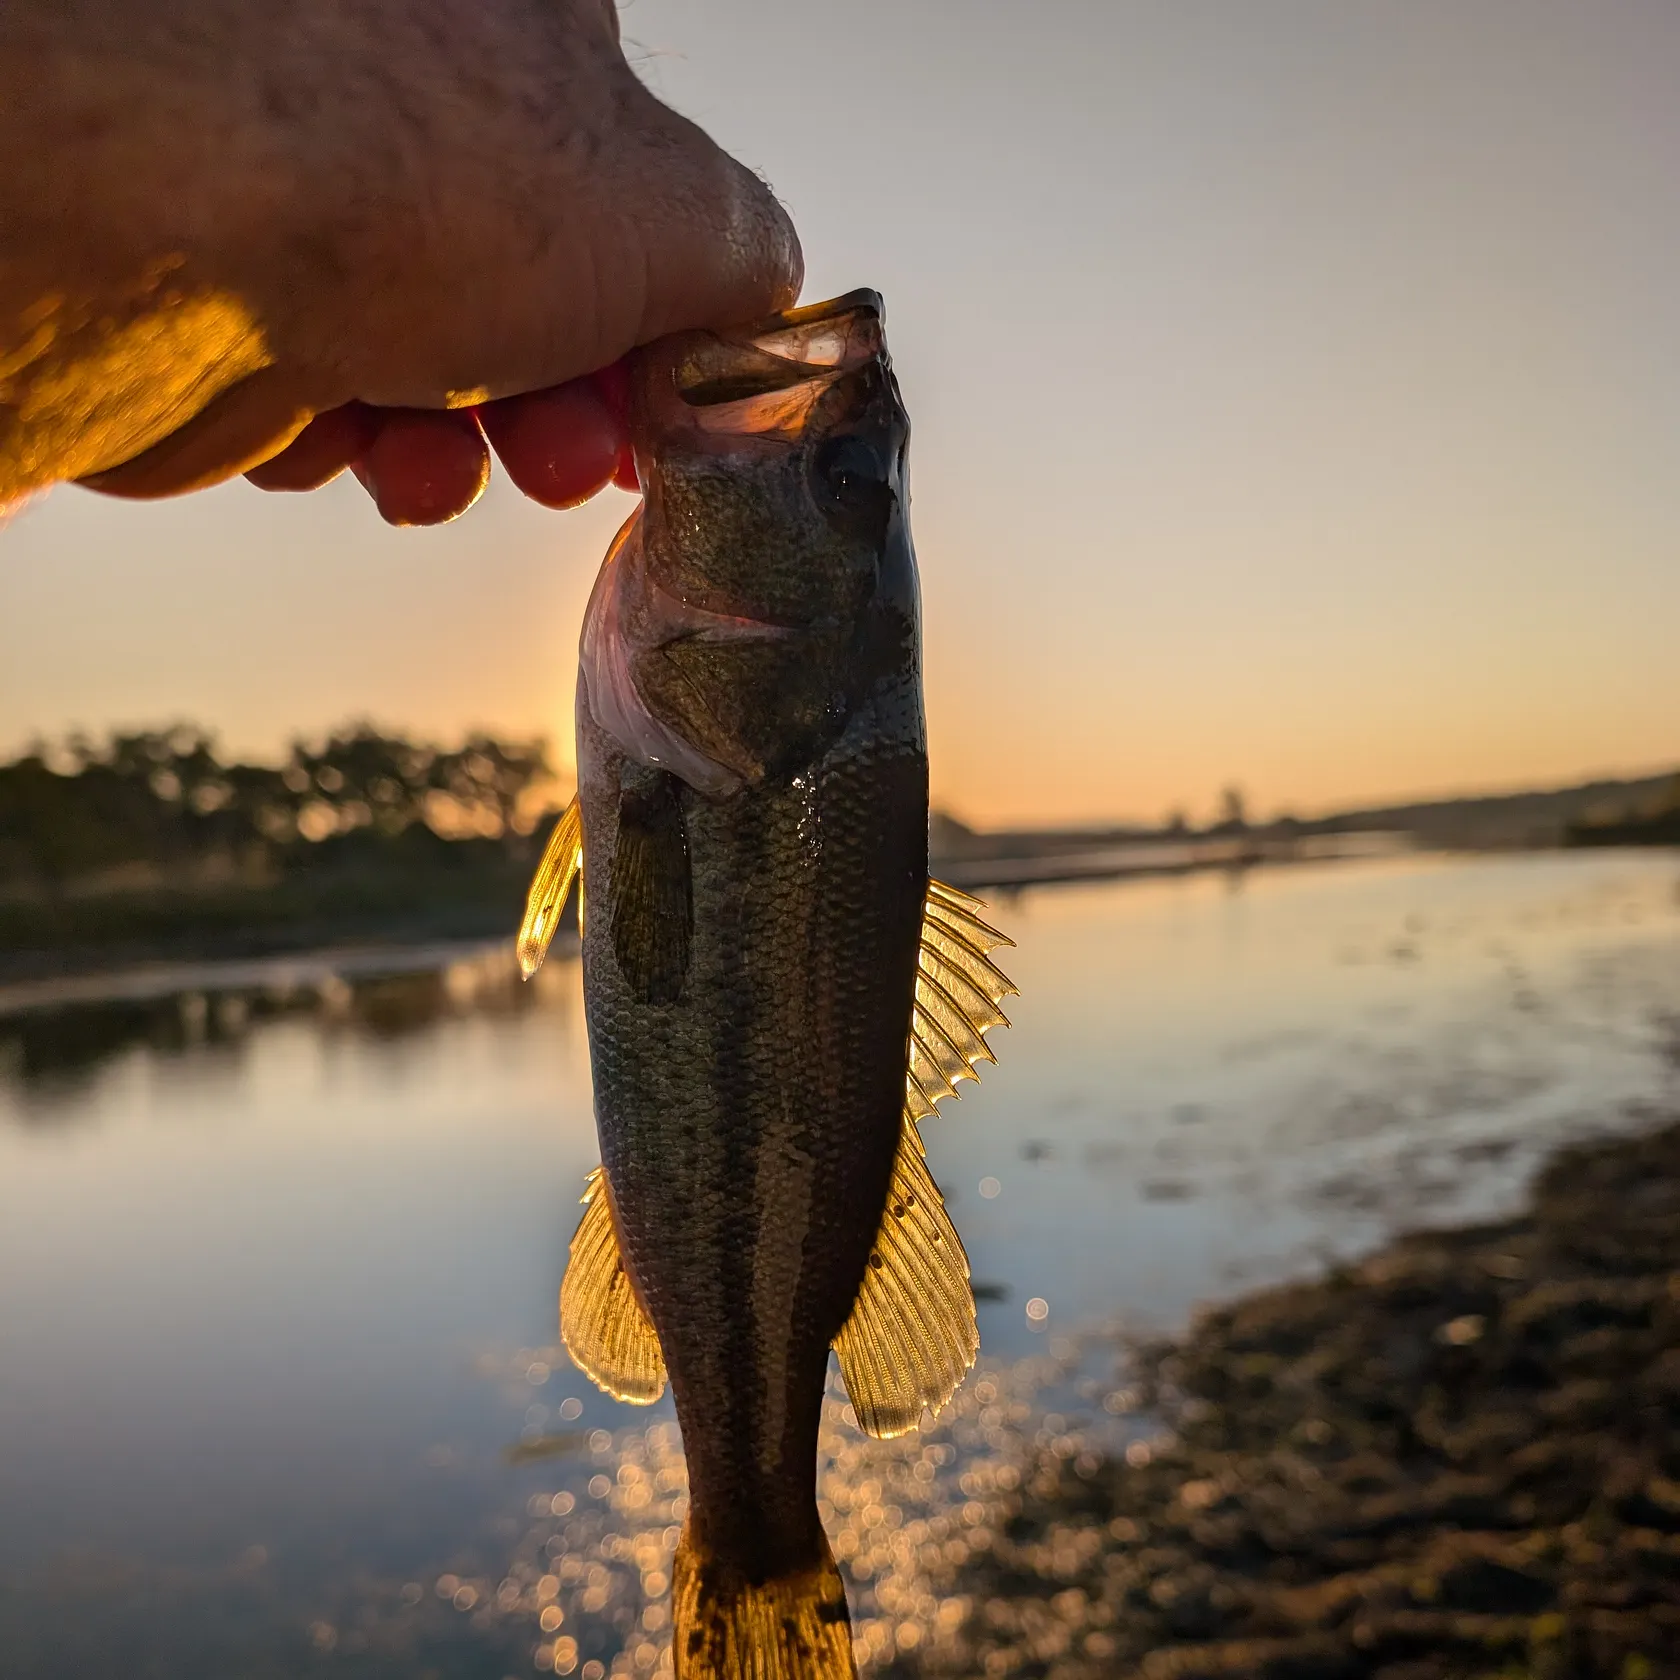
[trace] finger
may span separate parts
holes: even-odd
[[[592,380],[582,379],[543,391],[507,398],[485,405],[479,412],[485,433],[515,485],[529,497],[550,508],[572,508],[595,494],[613,478],[623,439],[622,425]]]
[[[630,379],[626,360],[621,359],[594,371],[589,377],[622,433],[629,433]]]
[[[376,412],[355,401],[317,415],[290,444],[270,459],[246,470],[245,477],[260,489],[271,491],[310,491],[325,485],[366,452],[378,432]]]
[[[77,482],[100,493],[131,499],[156,499],[203,488],[233,477],[282,450],[306,428],[312,409],[297,378],[272,366],[253,374],[220,394],[183,426],[139,455],[119,465],[80,478]]]
[[[630,382],[627,364],[622,359],[594,372],[590,377],[615,419],[619,432],[619,444],[611,475],[612,482],[620,488],[636,494],[640,489],[639,477],[636,470],[629,422]]]
[[[628,179],[616,195],[619,207],[633,206],[645,259],[643,304],[634,342],[639,345],[671,331],[749,321],[794,304],[803,283],[804,262],[798,238],[786,211],[764,180],[720,150],[700,129],[647,95],[637,157],[626,158]]]
[[[490,475],[490,453],[476,416],[469,410],[390,409],[379,413],[377,434],[358,464],[357,476],[373,496],[382,518],[396,526],[436,525],[455,518],[468,509],[483,492]]]

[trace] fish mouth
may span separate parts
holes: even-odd
[[[666,357],[643,351],[645,373],[639,392],[643,435],[669,429],[731,436],[774,435],[780,442],[800,434],[820,399],[841,379],[885,360],[885,308],[879,293],[861,288],[836,299],[786,311],[738,330],[679,334]]]
[[[781,313],[739,333],[696,335],[671,371],[679,399],[692,408],[714,408],[774,395],[801,383],[847,372],[879,356],[884,346],[884,307],[878,293],[863,289],[833,300]]]

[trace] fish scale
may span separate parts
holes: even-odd
[[[910,1009],[926,873],[926,826],[913,820],[918,791],[925,800],[925,759],[904,754],[817,770],[810,791],[782,788],[744,793],[725,808],[694,799],[688,815],[697,925],[687,997],[670,1007],[640,1005],[618,974],[604,917],[591,917],[584,952],[598,1128],[627,1270],[658,1332],[683,1427],[698,1534],[736,1550],[753,1573],[781,1555],[817,1561],[819,1542],[809,1485],[828,1349],[849,1314],[880,1217],[900,1128],[905,1023]],[[602,903],[615,838],[608,800],[595,821],[585,798],[585,883],[591,902]],[[591,742],[589,776],[616,774],[614,755]],[[897,807],[913,817],[883,826],[882,812]],[[814,805],[820,838],[805,839]]]

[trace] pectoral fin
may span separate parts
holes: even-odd
[[[853,1310],[834,1345],[860,1428],[883,1439],[905,1433],[928,1411],[936,1414],[955,1391],[978,1352],[978,1333],[967,1259],[926,1163],[918,1126],[942,1098],[958,1096],[957,1082],[978,1077],[978,1063],[996,1061],[984,1034],[1008,1023],[997,1004],[1016,988],[990,960],[987,952],[1012,942],[980,918],[981,902],[931,880],[925,904],[908,1059],[904,1113],[885,1212]]]
[[[531,884],[516,949],[523,976],[529,979],[543,963],[574,881],[578,891],[578,918],[580,935],[583,923],[582,850],[582,822],[579,801],[575,798],[556,823]]]
[[[664,1390],[666,1375],[659,1339],[624,1269],[603,1170],[599,1166],[588,1177],[584,1198],[585,1212],[574,1237],[560,1295],[560,1326],[562,1339],[577,1366],[610,1396],[634,1404],[651,1404]]]
[[[678,783],[669,773],[638,770],[627,776],[621,791],[617,842],[611,867],[612,939],[621,974],[635,995],[648,1004],[671,1004],[681,997],[689,959],[693,921],[691,872]]]

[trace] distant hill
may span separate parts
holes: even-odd
[[[1624,823],[1662,806],[1680,780],[1680,771],[1630,780],[1599,780],[1557,789],[1419,802],[1347,812],[1300,824],[1301,833],[1342,833],[1375,830],[1408,833],[1422,846],[1462,849],[1543,848],[1578,842],[1583,832]]]
[[[1564,843],[1575,846],[1654,845],[1680,846],[1680,774],[1665,781],[1654,795],[1597,807],[1569,825]]]
[[[1159,841],[1168,831],[1137,825],[1118,825],[1099,828],[976,830],[947,813],[936,810],[930,815],[930,854],[937,859],[979,860],[1000,857],[1052,856],[1061,853],[1084,852]]]
[[[1680,843],[1680,770],[1642,778],[1592,781],[1561,788],[1427,800],[1355,809],[1310,819],[1285,818],[1267,823],[1240,825],[1227,822],[1200,829],[1123,824],[1088,828],[977,830],[944,812],[935,812],[930,822],[930,848],[935,859],[977,864],[996,859],[1044,858],[1246,835],[1260,841],[1365,834],[1400,835],[1419,848],[1486,850],[1538,848],[1588,844]]]

